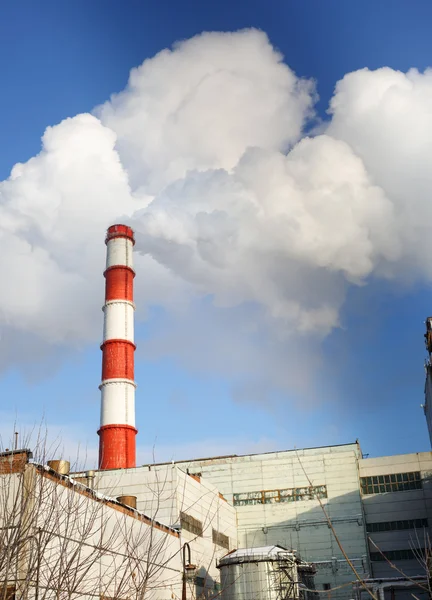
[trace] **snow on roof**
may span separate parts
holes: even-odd
[[[297,554],[294,550],[290,550],[278,545],[273,545],[269,546],[266,546],[250,548],[242,548],[232,551],[220,559],[219,566],[235,563],[256,562],[277,560],[281,558],[297,558]]]

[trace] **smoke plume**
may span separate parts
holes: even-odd
[[[267,389],[311,397],[310,365],[320,363],[319,343],[338,326],[349,286],[367,285],[372,279],[389,278],[402,282],[411,277],[428,283],[432,277],[432,262],[424,259],[430,253],[432,242],[427,229],[432,217],[429,196],[432,184],[432,71],[400,73],[389,68],[349,73],[337,84],[330,105],[328,122],[321,125],[319,136],[304,135],[314,124],[315,83],[297,77],[261,31],[247,30],[234,33],[205,33],[166,49],[131,71],[128,87],[89,114],[78,115],[46,130],[39,155],[13,167],[10,177],[0,184],[0,241],[3,253],[0,269],[0,311],[1,334],[9,346],[1,345],[1,367],[29,364],[66,348],[97,342],[101,324],[96,319],[102,300],[103,231],[110,223],[124,219],[137,230],[137,316],[145,320],[152,305],[160,307],[165,317],[149,324],[151,336],[142,347],[143,356],[175,356],[184,366],[221,374],[230,379],[240,398],[265,399]]]

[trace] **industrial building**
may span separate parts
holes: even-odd
[[[149,518],[125,503],[125,499],[110,498],[70,478],[67,461],[53,461],[47,465],[32,462],[30,450],[16,450],[0,453],[0,597],[4,600],[23,598],[31,600],[47,600],[63,598],[150,598],[156,600],[168,600],[181,596],[183,570],[180,535],[178,531]]]
[[[209,480],[188,474],[171,463],[160,468],[150,466],[131,469],[96,471],[94,481],[95,489],[109,495],[115,494],[136,498],[136,505],[139,511],[153,519],[166,524],[180,534],[182,542],[190,545],[190,562],[195,565],[194,582],[199,594],[206,593],[208,597],[220,591],[220,576],[216,562],[237,546],[236,510]]]
[[[137,494],[139,507],[153,515],[152,504],[146,501],[149,472],[155,480],[166,480],[167,474],[174,470],[206,485],[213,484],[236,512],[236,532],[229,535],[229,548],[251,548],[275,546],[296,550],[302,558],[316,567],[315,583],[317,590],[330,591],[333,598],[352,598],[351,582],[356,579],[353,571],[338,545],[335,534],[359,576],[364,579],[418,578],[425,585],[427,570],[422,557],[428,552],[432,509],[432,490],[430,478],[432,471],[432,456],[430,452],[378,458],[362,458],[359,443],[345,445],[240,456],[228,456],[138,467],[130,471],[97,471],[95,485],[102,490],[108,489],[117,476],[119,494]],[[176,525],[179,513],[163,509],[163,519],[167,524]],[[200,522],[206,519],[194,504],[194,515]],[[399,596],[409,588],[395,583]],[[415,593],[420,597],[425,590],[419,588]],[[329,525],[326,512],[334,530]]]
[[[316,565],[316,587],[331,592],[333,597],[347,598],[353,595],[349,585],[356,577],[366,579],[417,577],[424,578],[427,574],[422,559],[428,547],[431,501],[429,474],[432,470],[432,453],[376,458],[363,458],[359,442],[345,445],[242,456],[228,456],[185,461],[172,464],[146,465],[129,469],[130,465],[124,458],[112,458],[107,462],[102,460],[94,482],[97,488],[105,491],[113,486],[116,477],[118,493],[136,495],[139,508],[150,515],[162,514],[166,524],[188,530],[186,511],[159,497],[156,513],[147,491],[156,479],[170,482],[170,489],[184,490],[184,482],[195,481],[194,497],[200,493],[196,485],[203,487],[212,484],[236,514],[236,532],[232,530],[226,517],[227,511],[221,504],[216,511],[221,515],[223,526],[212,534],[215,540],[224,540],[226,549],[280,546],[300,553],[302,558]],[[118,325],[113,325],[115,314],[110,317],[106,307],[113,301],[133,302],[132,252],[133,232],[124,226],[115,226],[107,231],[107,261],[102,394],[102,426],[107,427],[104,391],[107,373],[105,348],[124,340],[132,343],[133,313],[126,307],[118,316]],[[192,494],[189,500],[198,531],[207,520],[198,504],[192,501]],[[133,382],[133,371],[128,371],[125,359],[115,376]],[[119,409],[133,394],[119,393],[110,400]],[[111,428],[123,422],[135,428],[135,423],[124,418],[122,422],[111,420]],[[109,272],[116,269],[116,282],[124,281],[123,286],[113,283]],[[134,355],[129,353],[129,365]]]
[[[426,320],[426,325],[425,342],[427,353],[427,358],[425,364],[426,377],[425,386],[425,403],[422,405],[424,410],[430,439],[432,447],[432,317],[428,317]]]
[[[161,600],[169,593],[171,598],[220,598],[224,600],[310,599],[318,593],[323,599],[333,598],[342,600],[372,598],[376,600],[429,597],[430,546],[430,525],[432,521],[432,452],[364,459],[358,442],[342,445],[237,456],[232,455],[137,466],[135,447],[137,431],[135,420],[133,261],[134,232],[127,225],[112,225],[106,235],[107,255],[102,352],[101,417],[99,431],[99,469],[67,475],[67,485],[92,501],[103,500],[111,510],[122,511],[169,539],[164,567],[170,565],[171,571],[160,570]],[[35,467],[39,477],[48,475],[41,465]],[[426,380],[432,390],[430,364]],[[429,391],[425,406],[432,405]]]

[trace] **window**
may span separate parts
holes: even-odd
[[[0,598],[4,599],[5,600],[15,600],[15,585],[8,585],[0,584]]]
[[[424,518],[420,519],[415,519],[395,521],[388,522],[372,523],[368,523],[366,526],[368,532],[371,533],[389,531],[393,531],[411,529],[420,529],[428,527],[428,523],[427,519]]]
[[[290,502],[311,500],[327,498],[327,489],[324,484],[319,486],[311,486],[300,488],[293,488],[277,490],[265,490],[233,494],[233,502],[234,506],[242,506],[260,504],[268,504]]]
[[[186,513],[180,512],[180,520],[182,529],[184,529],[194,534],[202,537],[203,533],[203,529],[202,522],[194,518]]]
[[[382,554],[379,552],[371,552],[370,557],[371,561],[385,561],[386,559],[391,561],[394,560],[411,560],[415,559],[418,560],[419,556],[424,555],[426,550],[422,549],[404,549],[402,550],[394,550],[383,552]]]
[[[402,491],[418,489],[422,489],[421,472],[411,472],[409,473],[401,473],[395,474],[366,477],[360,479],[361,489],[363,495]]]
[[[326,591],[331,589],[331,584],[329,583],[324,583],[323,585],[323,589]]]
[[[212,537],[213,543],[218,545],[229,550],[229,537],[219,532],[214,529],[212,529]]]

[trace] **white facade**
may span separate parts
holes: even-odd
[[[12,473],[2,468],[5,463],[0,455],[0,563],[0,589],[9,588],[19,598],[46,600],[62,598],[116,598],[143,597],[158,600],[170,600],[181,595],[182,567],[180,549],[180,537],[176,531],[152,522],[148,517],[94,492],[65,476],[60,476],[45,467],[27,463]],[[6,467],[10,459],[6,456]]]
[[[386,579],[405,576],[418,578],[425,577],[425,568],[417,552],[426,548],[430,551],[430,525],[432,518],[432,452],[396,456],[363,459],[358,444],[340,446],[269,453],[244,456],[230,456],[96,472],[94,484],[96,490],[108,496],[137,496],[137,508],[154,520],[180,532],[172,541],[178,555],[186,542],[192,547],[191,562],[196,565],[193,594],[218,589],[219,577],[215,562],[233,549],[276,545],[297,551],[303,559],[316,565],[315,583],[323,598],[352,598],[350,583],[355,577],[341,550],[324,514],[322,506],[327,511],[342,547],[362,578],[385,578],[387,582],[378,582],[383,590],[386,585],[391,597],[391,583]],[[397,598],[405,588],[399,580]]]
[[[244,456],[232,456],[176,463],[181,469],[188,469],[192,473],[202,473],[203,478],[210,480],[236,508],[238,528],[238,547],[249,547],[277,545],[298,551],[303,560],[316,563],[317,569],[315,580],[317,589],[333,588],[346,584],[353,580],[353,573],[343,556],[329,527],[316,495],[321,495],[321,501],[330,516],[338,536],[346,552],[361,576],[368,576],[369,569],[363,510],[359,488],[358,463],[361,454],[358,443],[340,446],[269,453]],[[331,593],[333,598],[349,598],[350,589],[342,589]],[[309,493],[309,478],[314,489]]]
[[[361,577],[378,577],[425,576],[425,568],[414,549],[430,546],[429,535],[432,518],[432,452],[389,457],[363,459],[358,444],[242,456],[230,456],[178,462],[179,467],[192,473],[200,473],[214,484],[236,508],[238,527],[238,547],[252,547],[276,544],[298,551],[305,560],[315,563],[317,568],[315,579],[317,589],[325,590],[346,584],[354,579],[354,574],[344,557],[328,524],[316,495],[320,494],[322,503],[329,515],[340,542]],[[364,477],[387,477],[396,481],[407,479],[406,484],[393,489],[382,487],[377,493],[369,494]],[[331,592],[332,598],[350,598],[352,593],[350,586]],[[377,555],[378,550],[368,540],[369,535],[388,559]],[[395,564],[399,571],[390,566],[389,561]],[[389,531],[376,531],[387,527]],[[309,493],[304,489],[313,486]],[[408,489],[411,485],[418,489]]]
[[[198,595],[203,589],[219,590],[220,574],[216,566],[216,561],[237,546],[236,512],[229,502],[221,496],[213,484],[205,478],[192,477],[174,465],[170,464],[154,468],[142,467],[133,469],[105,471],[96,471],[95,486],[97,490],[109,495],[136,496],[138,509],[159,522],[172,526],[180,531],[181,544],[189,542],[191,550],[191,561],[197,568],[193,584],[196,588],[193,595]]]
[[[389,565],[380,552],[384,553],[407,576],[426,575],[420,561],[416,557],[416,548],[424,548],[430,544],[432,517],[432,452],[421,453],[364,459],[359,461],[359,468],[362,487],[362,494],[368,534],[372,541],[369,542],[372,570],[372,576],[376,578],[399,576],[398,572]]]

